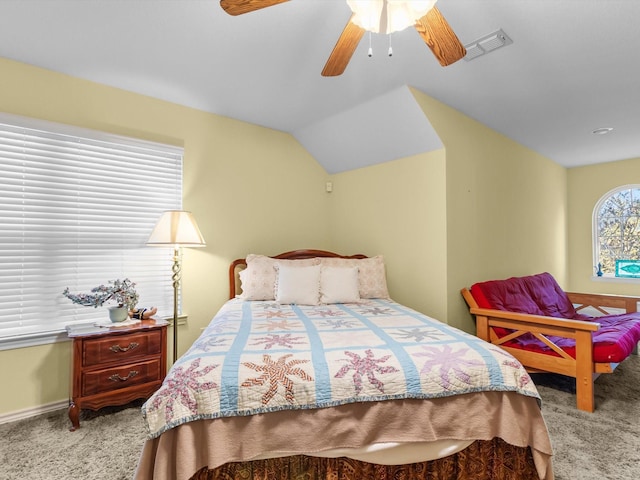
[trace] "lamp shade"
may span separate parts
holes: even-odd
[[[187,211],[171,210],[163,212],[148,239],[147,245],[168,246],[201,247],[207,246],[205,241],[191,213]]]
[[[375,33],[389,34],[393,32],[402,30],[410,26],[415,25],[416,21],[427,13],[435,4],[437,0],[347,0],[347,3],[354,14],[351,21],[366,30]]]

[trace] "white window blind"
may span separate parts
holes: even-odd
[[[82,129],[0,114],[0,348],[25,340],[49,337],[64,331],[66,325],[91,322],[109,318],[105,307],[96,308],[76,305],[61,294],[67,286],[73,292],[89,292],[91,288],[115,279],[131,278],[140,294],[139,307],[157,306],[161,315],[170,315],[173,310],[171,276],[172,255],[169,249],[145,246],[146,240],[163,210],[181,209],[182,162],[183,150],[177,147],[135,140]]]

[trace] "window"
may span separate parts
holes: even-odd
[[[172,258],[170,249],[145,246],[146,240],[162,211],[181,208],[182,163],[183,149],[175,147],[130,139],[98,132],[0,114],[0,263],[0,349],[55,341],[63,337],[65,325],[92,322],[108,318],[106,309],[75,305],[61,294],[66,286],[73,292],[89,292],[91,288],[115,279],[131,278],[140,294],[139,306],[157,306],[161,315],[172,313],[173,292],[170,277]]]
[[[604,195],[596,205],[594,211],[593,227],[594,233],[594,269],[599,263],[604,276],[614,276],[616,271],[616,260],[640,260],[640,185],[626,185],[615,189]]]

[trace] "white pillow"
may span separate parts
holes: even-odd
[[[344,267],[322,266],[320,274],[320,303],[326,304],[339,303],[356,303],[360,301],[358,271],[358,267]]]
[[[362,259],[324,258],[321,259],[321,265],[326,266],[334,266],[339,267],[354,266],[358,267],[359,290],[360,298],[364,299],[377,298],[389,299],[389,295],[386,280],[386,274],[383,255]]]
[[[300,267],[301,266],[276,265],[277,274],[275,300],[279,303],[286,304],[318,305],[320,296],[320,276],[321,266],[317,265]]]
[[[319,264],[319,259],[315,258],[298,260],[279,260],[263,255],[249,254],[246,258],[247,268],[239,273],[242,293],[238,296],[244,300],[274,300],[276,273],[274,267],[278,264],[294,264],[297,266],[305,266],[315,264]]]

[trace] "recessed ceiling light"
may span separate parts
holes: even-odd
[[[603,128],[598,128],[592,131],[593,134],[600,135],[605,135],[609,133],[614,129],[610,127],[601,127]]]

